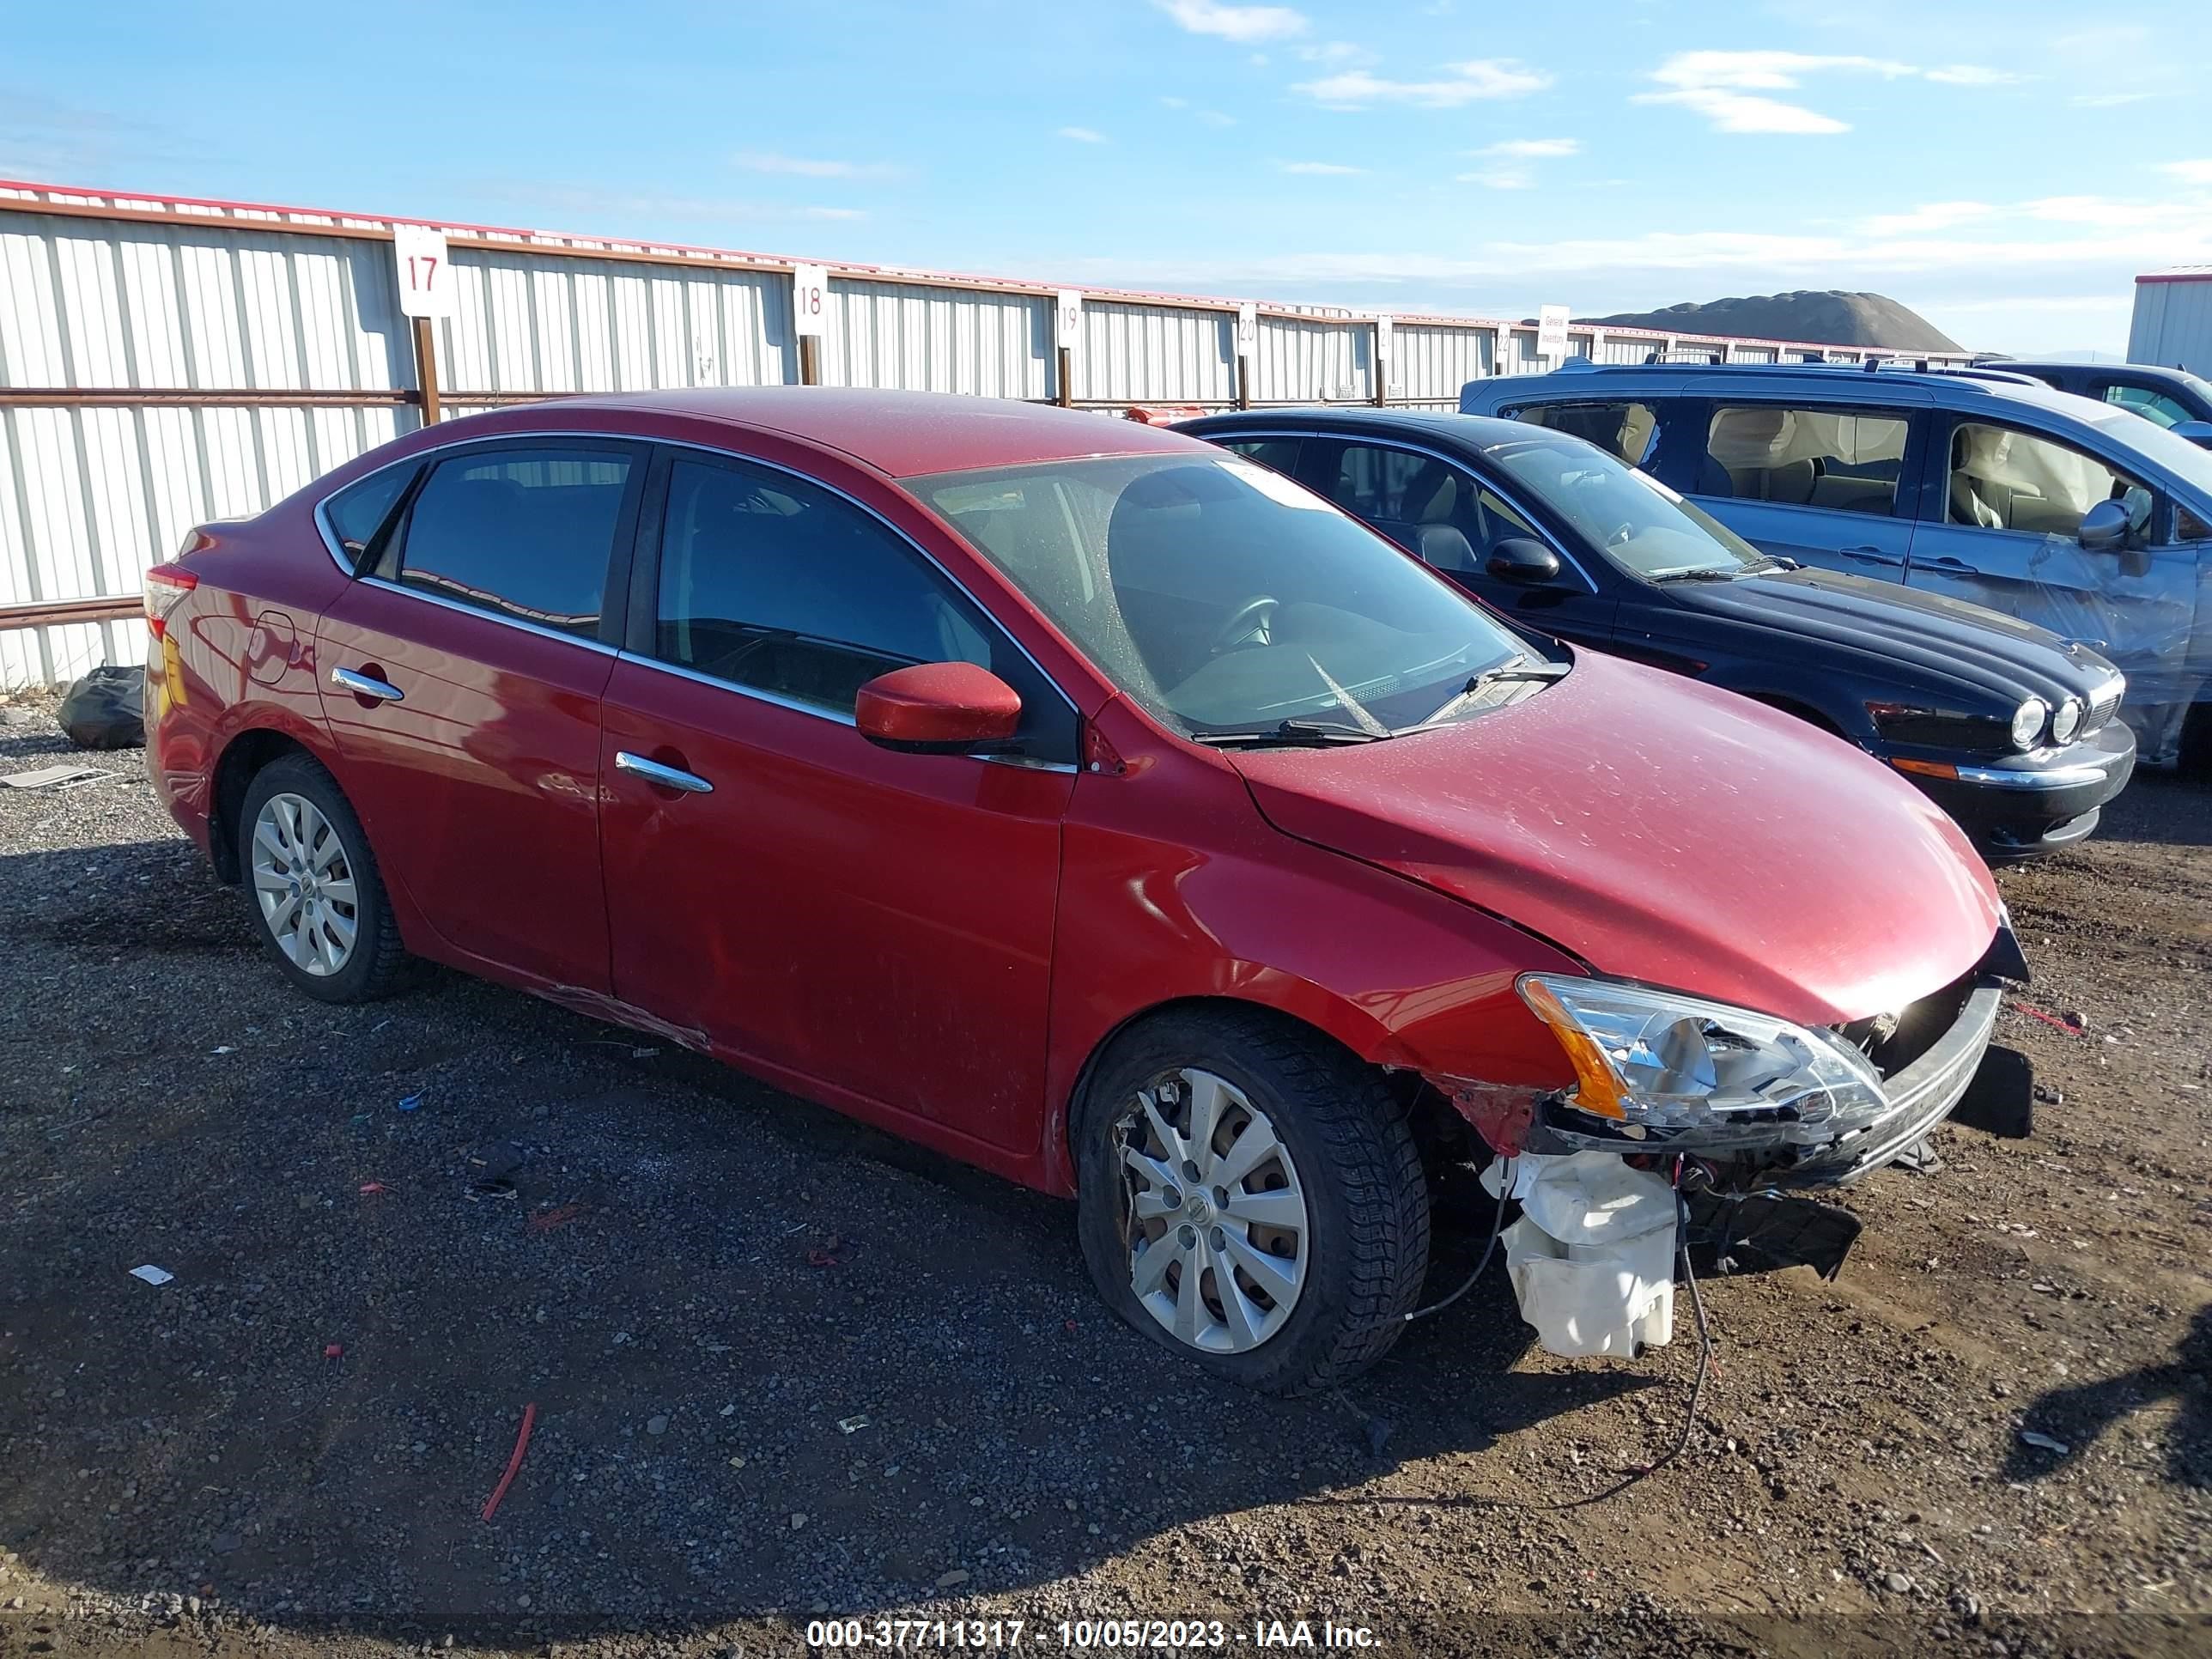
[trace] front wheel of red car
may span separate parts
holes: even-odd
[[[297,753],[276,760],[255,775],[246,793],[239,827],[239,866],[264,947],[295,988],[325,1002],[344,1003],[376,1000],[399,987],[407,961],[371,849],[356,815],[329,772],[309,756]]]
[[[1267,1393],[1293,1395],[1334,1386],[1374,1363],[1399,1336],[1426,1273],[1430,1220],[1428,1195],[1413,1135],[1376,1073],[1325,1040],[1260,1012],[1170,1012],[1118,1036],[1090,1079],[1073,1128],[1079,1172],[1079,1224],[1085,1261],[1104,1300],[1138,1330],[1224,1378]]]

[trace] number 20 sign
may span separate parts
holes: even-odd
[[[443,318],[455,314],[455,289],[448,260],[446,237],[441,230],[425,226],[403,224],[394,225],[394,246],[401,313],[406,317]]]

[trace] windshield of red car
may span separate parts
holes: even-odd
[[[1275,471],[1232,457],[1152,453],[957,472],[906,480],[908,487],[1003,573],[1106,675],[1150,712],[1187,735],[1231,732],[1318,718],[1375,733],[1421,720],[1475,674],[1522,655],[1523,643],[1471,599],[1356,520]]]

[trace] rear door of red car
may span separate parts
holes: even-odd
[[[1061,818],[1073,787],[1078,726],[1073,708],[1006,632],[908,537],[854,500],[807,477],[710,452],[671,448],[657,460],[639,535],[628,646],[606,690],[602,761],[605,862],[616,996],[852,1107],[915,1115],[993,1148],[1034,1146],[1043,1079]],[[995,758],[892,752],[871,744],[854,727],[854,694],[866,679],[913,662],[958,659],[987,665],[1023,695],[1022,756]]]
[[[387,880],[395,881],[457,962],[545,983],[605,992],[610,963],[598,827],[599,700],[615,661],[626,557],[647,466],[643,447],[589,438],[505,439],[441,453],[418,484],[372,571],[354,580],[322,620],[319,658],[325,710],[341,757],[341,784],[361,817]]]

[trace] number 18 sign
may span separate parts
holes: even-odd
[[[450,318],[456,310],[454,284],[450,270],[446,238],[442,230],[422,225],[399,224],[394,226],[394,247],[401,313],[406,317]]]

